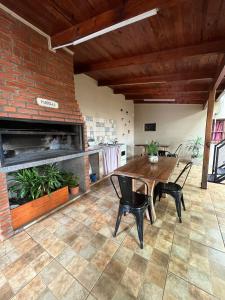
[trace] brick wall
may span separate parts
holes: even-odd
[[[7,117],[29,119],[47,120],[69,122],[84,122],[77,101],[75,101],[74,81],[73,62],[73,56],[63,50],[59,50],[55,53],[48,50],[48,46],[47,39],[5,12],[0,9],[0,117]],[[7,238],[13,234],[9,205],[6,180],[5,174],[0,172],[0,240]],[[41,97],[59,102],[59,109],[53,109],[38,106],[36,102],[36,97]],[[87,190],[89,187],[88,173],[89,169],[87,159],[85,157],[86,175],[85,173]],[[85,145],[87,148],[86,133],[85,128]]]
[[[13,231],[11,223],[11,216],[9,207],[8,196],[6,180],[6,175],[2,173],[0,173],[0,241],[4,240],[6,237],[10,237],[13,233]]]
[[[0,117],[12,117],[28,119],[42,119],[73,122],[81,122],[83,121],[78,104],[75,100],[73,62],[73,56],[63,50],[57,50],[57,54],[48,50],[47,39],[11,16],[0,10]],[[59,102],[59,109],[46,108],[38,106],[36,102],[36,97],[41,97],[53,100]]]

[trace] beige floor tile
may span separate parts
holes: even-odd
[[[103,271],[108,263],[109,263],[111,257],[107,254],[101,250],[100,249],[92,259],[91,261],[93,265],[95,265],[99,271]]]
[[[138,299],[143,300],[162,300],[163,294],[163,289],[151,282],[152,283],[149,283],[145,282],[141,288],[140,290],[139,297]]]
[[[16,300],[22,300],[26,299],[33,300],[40,298],[39,297],[46,288],[46,286],[43,281],[41,277],[42,276],[36,276],[33,280],[20,291],[13,299]]]
[[[180,278],[170,273],[167,278],[166,283],[163,300],[177,300],[175,299],[184,300],[189,300],[189,292],[188,287],[189,289],[188,283]]]
[[[0,300],[7,300],[11,299],[14,294],[12,289],[8,282],[5,282],[0,288]]]
[[[139,290],[140,289],[142,280],[141,279],[141,275],[136,272],[133,270],[129,268],[127,268],[121,282],[121,284],[127,291],[131,296],[136,297],[138,296]]]
[[[122,278],[126,269],[126,266],[122,263],[115,259],[112,259],[106,267],[104,271],[105,275],[106,274],[116,282],[119,282]]]
[[[36,272],[29,266],[25,266],[27,267],[23,267],[19,272],[18,270],[17,274],[9,279],[9,283],[14,293],[16,293],[27,284],[36,276]]]
[[[212,285],[210,275],[192,266],[189,266],[188,271],[188,277],[190,282],[196,285],[202,289],[207,292],[212,293]]]
[[[130,262],[128,266],[131,269],[138,273],[142,276],[144,276],[147,266],[148,262],[147,260],[140,256],[135,253],[134,253],[133,257],[132,257]]]
[[[53,259],[53,257],[46,252],[44,252],[42,253],[30,263],[30,265],[34,270],[37,273],[41,272],[45,266],[47,266]]]
[[[66,245],[63,241],[57,240],[59,241],[56,241],[48,247],[44,248],[50,253],[51,256],[55,257],[57,256],[65,249]]]
[[[220,278],[212,276],[212,286],[213,294],[219,298],[219,299],[223,299],[225,295],[225,281]]]
[[[217,298],[209,294],[193,285],[189,284],[189,299],[192,300],[216,300]]]
[[[67,291],[63,297],[60,299],[65,300],[83,300],[87,298],[89,292],[80,284],[75,280],[71,286]]]
[[[91,241],[90,244],[96,248],[96,249],[100,249],[104,244],[106,241],[106,237],[102,235],[99,233],[97,233]]]
[[[145,274],[144,281],[146,283],[152,283],[155,285],[153,286],[157,286],[161,289],[164,289],[167,273],[167,269],[161,266],[151,263],[151,260],[148,264],[148,266]]]
[[[115,300],[122,300],[120,299],[127,300],[132,300],[136,299],[136,298],[129,294],[125,288],[124,290],[124,287],[120,285],[118,285],[117,288],[116,292],[113,297],[112,299]]]
[[[78,255],[76,256],[72,259],[72,260],[66,267],[66,268],[73,276],[77,277],[85,268],[89,263],[89,262],[82,257]]]
[[[124,264],[124,265],[128,265],[133,255],[133,251],[125,247],[123,247],[121,246],[116,253],[115,252],[114,259],[115,259]]]
[[[88,245],[79,252],[79,255],[83,257],[84,258],[89,261],[94,257],[98,250],[93,246],[89,243]]]
[[[71,262],[73,258],[77,256],[77,254],[72,247],[68,246],[66,247],[65,247],[63,251],[56,257],[56,260],[65,267]]]
[[[117,285],[117,283],[111,279],[111,278],[104,274],[103,274],[98,281],[94,287],[92,291],[92,293],[96,299],[101,300],[108,300],[112,299],[116,291]]]
[[[100,277],[101,276],[101,272],[96,267],[96,266],[91,263],[89,263],[76,277],[79,282],[88,290],[91,291],[91,290],[97,281]]]
[[[174,274],[185,279],[188,279],[188,263],[185,262],[178,258],[174,257],[173,256],[170,260],[169,265],[169,271]]]
[[[48,286],[48,287],[56,297],[56,298],[61,299],[66,294],[68,290],[71,286],[75,280],[66,270],[63,270]]]
[[[38,298],[38,300],[58,300],[48,288],[46,288],[41,294]]]
[[[54,260],[44,268],[40,273],[41,276],[45,284],[48,285],[55,279],[56,275],[58,275],[64,270],[63,267],[56,261]]]

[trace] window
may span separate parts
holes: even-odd
[[[225,139],[225,120],[223,119],[217,119],[219,120],[214,119],[213,121],[212,132],[212,141],[216,142],[220,142],[221,140]]]

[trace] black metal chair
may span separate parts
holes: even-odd
[[[181,203],[185,211],[185,207],[183,194],[182,190],[185,184],[191,169],[193,163],[192,162],[188,162],[183,169],[175,181],[176,182],[170,182],[166,183],[160,182],[155,186],[153,199],[154,205],[158,196],[159,196],[159,202],[163,194],[168,194],[172,196],[174,198],[177,212],[180,223],[182,222],[181,215]],[[177,183],[182,176],[185,172],[187,173],[182,184],[181,186]]]
[[[115,238],[121,221],[122,215],[127,215],[125,214],[130,213],[135,216],[140,244],[140,248],[143,249],[143,231],[144,215],[147,208],[149,213],[151,224],[152,224],[151,204],[150,202],[149,189],[147,183],[143,180],[139,178],[130,177],[121,175],[116,175],[114,174],[110,176],[111,182],[120,201],[117,219],[115,227],[114,236]],[[138,191],[133,191],[134,184],[136,184],[139,183],[138,187],[142,186],[143,187],[136,190]],[[118,189],[115,184],[115,178],[119,179],[118,180],[120,191],[119,195]],[[142,192],[144,186],[144,193]]]
[[[182,144],[180,144],[177,148],[174,153],[168,152],[170,151],[163,150],[159,150],[158,153],[159,156],[175,157],[178,157],[180,151],[182,146]]]
[[[182,144],[180,144],[177,148],[174,153],[168,152],[167,155],[169,157],[178,157],[182,146]]]

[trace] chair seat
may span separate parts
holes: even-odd
[[[173,153],[169,153],[168,152],[167,157],[175,157],[176,159],[177,155],[178,154]]]
[[[128,205],[132,208],[142,208],[148,205],[148,197],[145,195],[140,193],[134,192],[132,192],[132,198],[130,202],[129,203],[122,198],[120,201],[120,204],[123,205]]]
[[[181,191],[182,189],[182,187],[178,184],[171,182],[167,182],[169,183],[162,183],[162,188],[164,192],[169,191],[173,192],[172,191],[176,192],[177,191]]]

